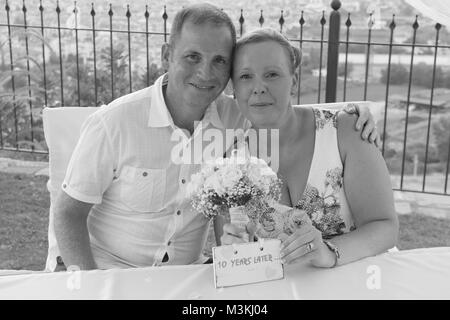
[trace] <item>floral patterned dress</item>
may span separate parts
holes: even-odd
[[[345,195],[343,181],[343,165],[338,148],[337,129],[337,120],[338,110],[333,110],[313,108],[316,124],[316,131],[314,151],[313,157],[306,187],[303,195],[295,207],[305,211],[312,221],[313,225],[322,232],[322,236],[326,239],[349,232],[355,229],[354,221]]]

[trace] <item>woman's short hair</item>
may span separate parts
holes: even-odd
[[[277,31],[271,28],[260,28],[255,30],[244,35],[237,41],[235,49],[235,54],[238,52],[239,48],[249,44],[265,42],[269,41],[273,41],[278,43],[285,49],[288,54],[290,64],[291,68],[291,73],[295,73],[295,71],[300,64],[301,60],[301,53],[299,49],[291,45],[288,39],[283,35]]]
[[[236,30],[234,25],[229,16],[223,11],[214,5],[207,3],[202,3],[200,4],[196,4],[185,7],[179,11],[177,13],[172,24],[169,40],[169,44],[173,49],[175,47],[176,41],[179,37],[183,26],[186,21],[189,21],[197,25],[202,25],[207,23],[211,23],[220,26],[225,25],[231,32],[233,48],[236,43]]]

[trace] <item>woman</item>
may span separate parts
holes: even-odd
[[[297,87],[298,76],[296,70],[300,60],[299,52],[277,31],[270,29],[259,29],[244,36],[238,41],[235,52],[232,79],[236,98],[242,112],[251,122],[254,129],[279,129],[279,167],[278,174],[284,183],[280,202],[287,206],[302,210],[307,214],[311,222],[304,224],[291,235],[282,239],[281,259],[286,263],[301,260],[307,260],[317,267],[332,267],[384,252],[396,245],[398,233],[398,222],[394,207],[393,193],[387,168],[380,152],[374,145],[361,140],[358,132],[353,130],[355,117],[346,113],[319,109],[292,107],[290,100],[291,94]],[[237,242],[235,226],[228,224],[223,229],[222,244]]]

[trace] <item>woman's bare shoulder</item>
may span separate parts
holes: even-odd
[[[337,133],[339,150],[341,155],[341,159],[344,161],[347,153],[350,151],[357,152],[365,152],[369,149],[376,148],[374,145],[369,142],[362,139],[361,134],[362,129],[358,130],[355,129],[355,124],[358,118],[356,114],[350,114],[346,112],[339,112],[337,115]]]

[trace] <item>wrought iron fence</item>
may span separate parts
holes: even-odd
[[[310,47],[311,53],[299,67],[300,78],[295,99],[296,104],[318,102],[333,102],[338,100],[338,93],[342,93],[341,101],[360,100],[372,100],[374,86],[370,74],[375,52],[383,51],[387,59],[386,68],[381,72],[384,82],[376,86],[378,91],[383,90],[382,107],[382,118],[378,124],[383,138],[382,153],[394,178],[394,189],[443,195],[447,193],[450,157],[450,93],[447,100],[437,102],[435,96],[437,90],[443,87],[450,89],[450,75],[446,79],[442,68],[450,68],[450,63],[438,64],[439,55],[445,56],[450,46],[442,43],[440,37],[443,27],[435,23],[433,43],[418,43],[417,38],[419,28],[419,17],[412,18],[410,42],[394,42],[394,33],[398,29],[395,14],[389,24],[389,41],[373,41],[374,29],[374,19],[372,14],[368,15],[367,40],[350,40],[350,34],[358,30],[353,26],[353,16],[348,12],[345,22],[341,23],[341,2],[334,0],[331,4],[331,12],[328,17],[323,11],[318,19],[309,19],[304,11],[300,11],[295,25],[286,23],[285,14],[282,9],[275,24],[304,54]],[[11,21],[12,8],[7,0],[4,9],[5,20],[0,20],[0,51],[2,60],[0,67],[0,149],[40,153],[48,153],[43,136],[41,113],[43,106],[99,105],[111,101],[119,96],[150,85],[164,71],[157,62],[159,45],[167,41],[169,16],[165,5],[161,14],[155,15],[147,5],[140,16],[132,15],[130,7],[126,5],[125,24],[118,28],[115,24],[118,15],[112,5],[99,13],[93,3],[88,14],[82,17],[75,1],[72,12],[73,26],[61,26],[61,8],[58,1],[54,8],[44,8],[41,0],[38,7],[27,6],[24,0],[21,10],[21,21]],[[425,68],[416,62],[418,49],[432,52],[433,62],[426,70],[431,74],[430,83],[424,85],[431,90],[426,98],[414,98],[414,71],[417,67],[421,73]],[[243,34],[248,24],[263,26],[269,22],[261,9],[257,21],[250,21],[242,8],[236,23],[239,37]],[[360,56],[364,56],[363,66],[357,81],[351,78],[352,54],[355,48],[359,48]],[[394,103],[392,90],[397,88],[398,76],[403,71],[407,96]],[[392,62],[397,51],[410,51],[408,69]],[[39,19],[32,23],[28,22],[29,10],[35,10]],[[144,22],[145,28],[139,23],[139,30],[131,29],[133,18]],[[56,17],[56,27],[46,24],[48,17]],[[423,142],[417,143],[417,137],[425,138]],[[17,52],[24,49],[25,53],[22,57]],[[403,113],[405,118],[398,118],[399,113]],[[421,110],[421,116],[412,113]],[[138,38],[138,45],[131,45]],[[361,83],[353,90],[354,83]],[[314,81],[318,86],[310,87]],[[319,50],[312,51],[315,45]],[[85,21],[80,25],[81,17]],[[426,185],[431,179],[432,185]]]

